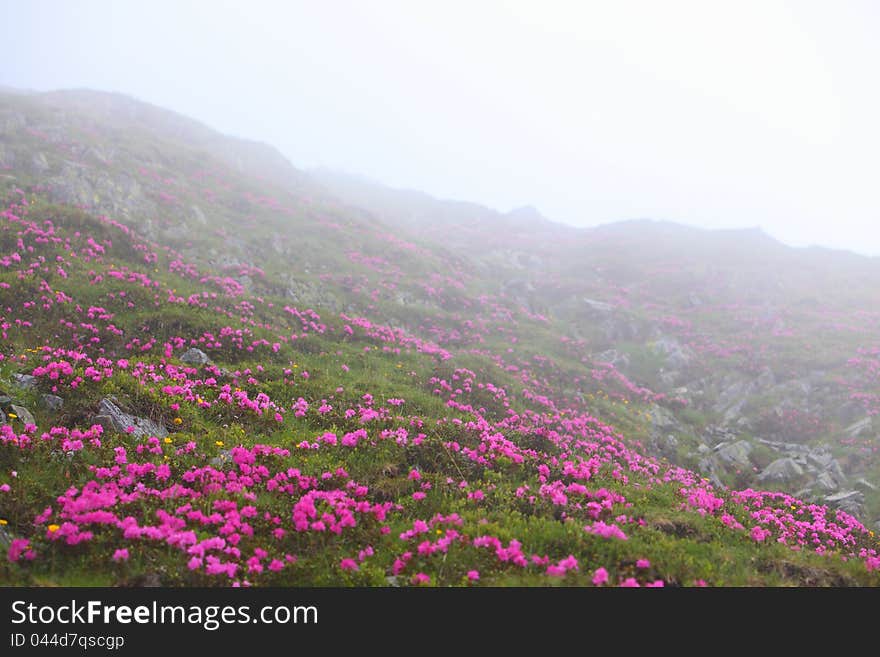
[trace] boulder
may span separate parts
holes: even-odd
[[[43,407],[52,412],[57,412],[62,409],[64,400],[60,396],[49,394],[43,394],[40,398],[40,403]]]
[[[667,366],[676,369],[683,369],[690,363],[693,357],[693,353],[690,348],[681,344],[675,337],[664,336],[654,341],[650,346],[653,350],[663,355]]]
[[[7,527],[0,525],[0,550],[5,554],[8,549],[12,543],[13,537],[8,531]]]
[[[36,387],[37,383],[36,377],[26,374],[14,373],[11,377],[14,385],[22,389],[32,389]]]
[[[815,486],[826,492],[832,492],[838,490],[838,484],[832,476],[827,472],[822,472],[817,477],[815,481]]]
[[[582,301],[589,309],[595,313],[602,315],[613,313],[614,308],[611,304],[587,298],[583,298]]]
[[[826,496],[823,500],[830,505],[854,516],[858,516],[862,514],[864,510],[864,494],[859,491],[850,490],[840,492]]]
[[[94,421],[102,425],[105,430],[127,433],[135,437],[142,437],[155,436],[163,439],[169,432],[162,426],[149,419],[142,418],[125,413],[110,399],[105,398],[100,403],[98,409],[98,415],[95,416]],[[134,428],[130,432],[129,427]]]
[[[804,472],[803,468],[793,459],[789,457],[784,457],[771,462],[758,476],[758,480],[762,482],[787,483],[791,482],[803,476]]]
[[[872,421],[870,417],[865,417],[853,423],[844,429],[845,434],[850,437],[857,437],[871,432],[872,428]]]
[[[860,489],[864,490],[865,492],[872,491],[877,491],[878,487],[864,478],[858,478],[854,483],[854,487]]]
[[[196,348],[189,348],[180,358],[181,361],[187,364],[200,367],[206,365],[209,361],[207,354],[201,350]]]
[[[230,450],[222,450],[217,456],[213,457],[209,460],[209,465],[216,468],[219,468],[227,466],[232,463],[232,458]]]
[[[834,460],[833,456],[828,452],[822,449],[818,449],[810,452],[807,456],[807,460],[815,465],[819,468],[824,469],[828,468]]]
[[[716,447],[716,451],[719,459],[726,464],[744,467],[750,466],[749,455],[753,448],[752,444],[745,440],[740,440],[736,442],[727,444],[721,444]]]
[[[704,476],[708,477],[711,482],[714,486],[723,487],[723,483],[720,478],[719,473],[719,460],[713,455],[708,455],[698,462],[698,471]]]
[[[652,424],[655,428],[667,430],[680,427],[679,423],[670,411],[656,404],[652,404],[648,411]]]
[[[35,418],[33,416],[25,407],[13,404],[8,407],[7,415],[10,419],[14,414],[17,420],[24,424],[36,424]]]

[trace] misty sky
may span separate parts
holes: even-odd
[[[379,1],[247,2],[0,0],[0,84],[39,90],[80,87],[123,92],[197,118],[224,132],[273,143],[299,167],[326,166],[364,175],[393,186],[420,189],[441,197],[478,201],[502,210],[532,203],[551,218],[583,226],[645,216],[709,227],[757,226],[793,245],[820,244],[880,255],[880,73],[880,2],[746,0],[613,2]]]

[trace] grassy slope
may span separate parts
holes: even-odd
[[[560,341],[560,327],[531,317],[492,290],[468,263],[331,205],[233,174],[222,162],[168,141],[154,149],[163,156],[159,187],[152,172],[137,175],[148,196],[174,186],[174,203],[160,211],[175,237],[154,230],[157,244],[87,212],[50,204],[41,190],[22,195],[12,189],[40,185],[40,177],[16,168],[2,189],[9,208],[2,225],[0,257],[19,253],[0,269],[0,306],[5,310],[0,386],[37,417],[35,430],[11,418],[0,451],[0,517],[21,554],[0,569],[6,584],[135,584],[156,579],[165,584],[405,584],[424,574],[435,584],[466,584],[472,570],[487,584],[590,584],[595,570],[606,568],[613,584],[632,577],[643,584],[661,579],[668,584],[878,584],[858,551],[875,549],[874,538],[842,514],[788,498],[745,503],[674,465],[642,456],[636,441],[647,433],[647,405],[623,387],[593,379],[582,348]],[[133,414],[152,418],[172,432],[165,441],[94,430],[77,444],[71,429],[89,430],[99,400],[112,395]],[[238,240],[239,261],[265,269],[243,290],[212,269],[210,248],[224,249],[220,228]],[[292,271],[298,283],[321,284],[323,298],[337,305],[300,318],[283,309],[294,304],[286,293]],[[41,373],[37,390],[16,389],[11,376],[65,360],[74,368],[57,380]],[[179,358],[191,343],[203,349],[222,371],[184,368]],[[16,153],[58,150],[58,144],[30,134],[14,145]],[[136,134],[114,170],[134,171],[144,136]],[[772,540],[787,531],[802,532],[805,548],[795,551]],[[198,198],[212,230],[195,227],[186,208]],[[347,318],[365,314],[378,326],[407,326],[409,334],[359,326]],[[65,398],[58,414],[41,408],[39,395],[52,391]],[[810,551],[811,531],[830,543],[824,556]],[[585,528],[616,527],[628,540],[588,533]],[[196,164],[215,173],[208,184],[191,172]],[[759,544],[752,528],[767,527],[771,534]],[[383,260],[347,256],[352,251]]]

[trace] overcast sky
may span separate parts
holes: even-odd
[[[117,91],[190,115],[222,131],[273,143],[299,167],[326,166],[364,175],[393,186],[420,189],[437,196],[481,202],[502,210],[532,203],[551,218],[584,226],[646,216],[708,227],[760,226],[772,235],[794,245],[818,244],[880,255],[880,2],[746,0],[513,2],[445,0],[262,2],[0,0],[0,84],[41,90],[80,87]]]

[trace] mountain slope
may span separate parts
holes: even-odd
[[[650,450],[661,425],[685,439],[699,423],[676,375],[655,390],[606,361],[616,356],[651,375],[650,358],[636,348],[643,334],[670,347],[665,357],[695,349],[702,334],[658,317],[663,277],[639,278],[642,267],[660,267],[666,252],[635,267],[614,260],[609,246],[630,236],[560,228],[559,259],[492,265],[501,255],[465,252],[335,199],[324,185],[257,148],[257,161],[229,159],[241,144],[129,100],[82,91],[72,95],[3,96],[0,102],[0,193],[5,200],[0,226],[0,411],[0,536],[9,558],[0,568],[3,583],[58,584],[497,584],[879,584],[876,538],[850,513],[781,493],[728,490]],[[626,336],[634,353],[623,352],[618,333]]]

